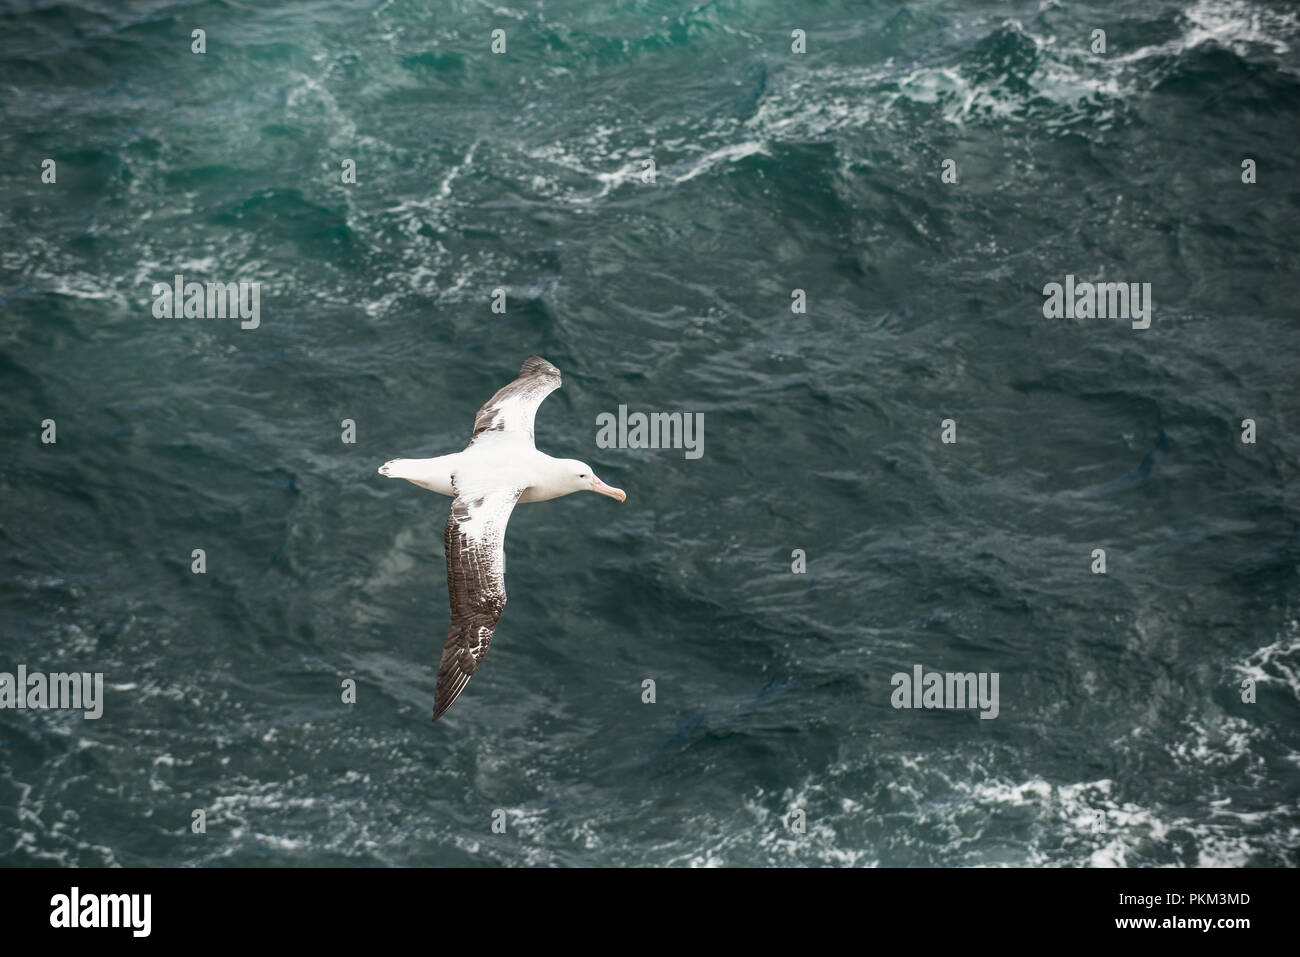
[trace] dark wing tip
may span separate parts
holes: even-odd
[[[433,721],[437,721],[455,702],[466,688],[476,669],[477,662],[468,650],[460,647],[456,642],[461,637],[453,624],[439,668],[434,700]]]
[[[520,370],[520,376],[535,375],[551,375],[560,378],[560,371],[552,364],[546,360],[534,354],[527,357]]]
[[[456,676],[454,683],[449,686],[441,680],[435,694],[435,702],[432,720],[436,722],[442,715],[446,713],[458,698],[468,683],[470,675],[462,674]]]

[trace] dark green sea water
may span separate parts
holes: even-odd
[[[105,715],[0,709],[0,865],[1288,865],[1300,863],[1300,405],[1296,392],[1300,329],[1300,18],[1290,4],[1265,0],[809,2],[85,2],[0,4],[0,670],[104,672]],[[539,447],[588,462],[629,501],[581,495],[515,509],[507,539],[509,603],[483,666],[448,716],[430,724],[434,670],[448,620],[441,538],[449,500],[375,474],[384,460],[460,450],[479,406],[533,352],[557,364],[566,382],[538,413]],[[1000,674],[1000,715],[891,707],[891,674],[924,669]],[[1066,279],[1151,283],[1153,322],[1043,318],[1043,286]],[[595,417],[619,408],[704,413],[706,451],[598,448]],[[260,323],[153,317],[153,282],[262,282]],[[344,678],[357,681],[357,704],[339,701]]]

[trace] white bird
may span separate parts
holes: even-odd
[[[507,522],[515,504],[545,501],[580,491],[592,491],[624,501],[625,493],[602,482],[585,463],[574,459],[556,459],[534,448],[534,416],[541,401],[562,384],[559,369],[534,354],[525,361],[517,378],[499,390],[477,413],[471,440],[462,452],[426,459],[394,459],[379,467],[378,472],[454,498],[444,534],[451,619],[437,674],[433,719],[437,720],[461,694],[484,656],[506,602],[503,541]]]

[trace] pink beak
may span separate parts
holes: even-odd
[[[623,490],[609,486],[603,482],[593,474],[591,481],[591,490],[598,493],[614,498],[622,502],[626,500],[626,494]]]

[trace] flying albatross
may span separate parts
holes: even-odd
[[[453,498],[444,536],[451,618],[437,674],[433,721],[443,715],[463,691],[485,654],[506,602],[503,541],[507,522],[515,504],[545,501],[580,491],[592,491],[624,501],[625,493],[602,482],[585,463],[574,459],[557,459],[537,450],[534,444],[534,417],[541,402],[562,384],[559,369],[534,354],[525,361],[517,378],[499,390],[477,411],[471,440],[462,452],[427,459],[394,459],[379,467],[378,472]]]

